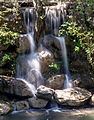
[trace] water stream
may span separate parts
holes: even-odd
[[[36,51],[36,48],[37,50],[36,45],[34,40],[35,24],[35,20],[36,16],[34,8],[26,8],[25,12],[24,13],[24,21],[26,28],[27,32],[26,37],[27,35],[27,42],[29,42],[30,48],[30,50],[28,54],[27,53],[23,53],[19,58],[21,58],[21,59],[18,66],[18,70],[17,70],[18,72],[17,77],[22,79],[26,81],[26,84],[28,81],[28,84],[32,84],[34,87],[32,88],[36,88],[39,87],[39,86],[44,84],[43,75],[42,77],[41,70],[40,61]],[[54,35],[59,41],[61,46],[62,55],[64,64],[65,72],[66,79],[64,87],[67,88],[72,87],[69,71],[68,69],[67,54],[66,48],[65,41],[64,37],[56,37],[58,34],[59,28],[64,21],[64,17],[66,13],[65,6],[66,8],[65,3],[61,8],[61,4],[60,3],[55,7],[57,8],[51,8],[47,7],[45,10],[46,18],[46,23],[48,22],[50,26],[49,33],[50,34]],[[46,36],[46,33],[45,34]]]
[[[27,8],[24,13],[24,21],[27,31],[27,35],[26,33],[27,38],[27,42],[29,41],[30,46],[30,50],[29,54],[23,53],[21,56],[22,58],[20,62],[19,61],[18,70],[17,69],[18,73],[17,77],[22,79],[28,82],[24,82],[26,83],[31,84],[35,87],[32,88],[36,88],[42,84],[43,84],[43,78],[41,72],[41,70],[40,61],[36,51],[36,46],[34,40],[34,36],[35,20],[35,15],[33,7],[32,9],[29,9]],[[31,90],[32,92],[32,89]]]
[[[46,22],[47,20],[50,25],[50,34],[54,35],[59,41],[60,43],[62,55],[64,67],[66,80],[64,84],[64,88],[66,89],[67,88],[71,88],[72,86],[72,80],[70,76],[68,65],[67,52],[66,47],[65,38],[61,36],[62,37],[57,37],[59,32],[59,28],[61,25],[61,23],[62,25],[65,19],[66,11],[65,7],[66,9],[66,5],[64,3],[62,7],[61,3],[60,1],[56,8],[49,8],[51,9],[47,8],[46,11],[46,17],[47,15]]]
[[[64,84],[64,88],[66,89],[67,88],[71,88],[72,86],[72,80],[70,76],[68,64],[67,53],[66,45],[65,42],[65,38],[63,37],[57,37],[57,38],[59,41],[61,46],[62,54],[63,61],[64,65],[65,74],[66,80]]]

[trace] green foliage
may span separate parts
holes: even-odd
[[[73,43],[75,52],[80,52],[80,49],[84,50],[86,52],[89,63],[92,65],[92,66],[94,70],[94,0],[75,0],[75,2],[77,2],[76,6],[76,10],[75,7],[72,12],[69,15],[68,21],[64,23],[61,27],[59,33],[60,31],[59,35],[65,35],[69,38],[71,39],[69,40],[73,40]]]
[[[51,63],[53,64],[49,65],[49,67],[56,69],[57,72],[59,68],[58,64],[54,63],[56,64]]]
[[[0,27],[0,40],[2,44],[2,45],[6,45],[10,44],[11,45],[15,45],[15,40],[13,39],[19,35],[20,34],[10,31],[6,31],[4,27]],[[7,27],[7,29],[8,29],[8,28]]]
[[[2,58],[1,62],[0,67],[4,66],[7,62],[11,61],[12,59],[11,60],[12,55],[6,54],[2,57]]]
[[[85,1],[81,0],[76,0],[77,3],[78,1],[78,5],[76,6],[76,10],[79,12],[82,17],[81,19],[83,19],[83,21],[87,27],[87,29],[91,29],[92,28],[93,30],[94,26],[94,19],[93,21],[94,17],[93,19],[94,15],[93,17],[94,11],[94,0],[83,0]]]
[[[5,54],[2,59],[2,64],[3,64],[7,61],[11,60],[11,59],[10,55],[6,54]]]
[[[88,30],[80,26],[75,22],[65,22],[62,26],[62,27],[59,32],[59,35],[63,35],[66,34],[68,38],[69,36],[73,41],[74,45],[74,49],[76,52],[80,52],[79,51],[81,47],[87,54],[88,59],[89,61],[92,65],[93,67],[94,65],[94,63],[92,59],[92,55],[94,51],[94,41],[93,43],[94,35],[94,31],[90,30]]]
[[[60,69],[60,65],[63,63],[61,61],[57,61],[59,62],[53,63],[50,65],[49,64],[49,68],[53,69],[53,72],[58,74]]]
[[[11,53],[5,53],[2,57],[2,58],[0,62],[0,67],[3,68],[4,67],[9,68],[11,76],[12,75],[16,74],[15,73],[16,61],[13,54]]]
[[[7,46],[8,46],[10,50],[11,46],[15,46],[16,42],[15,41],[16,38],[19,34],[18,33],[13,31],[15,29],[9,26],[11,26],[10,23],[14,21],[14,22],[18,22],[15,20],[19,19],[18,20],[22,18],[18,17],[18,2],[15,0],[14,0],[12,4],[9,4],[11,5],[7,7],[6,4],[2,4],[1,8],[0,9],[0,45],[2,51],[2,47],[3,48],[7,48]],[[3,68],[1,69],[6,68],[10,70],[8,71],[12,73],[9,75],[13,75],[15,73],[15,69],[14,69],[16,65],[16,63],[15,56],[16,58],[15,50],[11,51],[11,54],[9,49],[9,51],[5,49],[6,50],[0,52],[2,53],[0,57],[0,67]],[[12,18],[11,16],[12,14]]]
[[[8,45],[6,44],[15,45],[15,40],[13,38],[19,35],[17,34],[19,33],[16,33],[10,30],[10,28],[8,26],[8,21],[9,21],[6,16],[7,16],[7,15],[9,12],[15,14],[16,14],[17,17],[18,9],[16,1],[15,3],[14,1],[13,8],[8,8],[4,6],[2,6],[3,10],[0,11],[0,23],[1,21],[0,25],[1,23],[0,30],[0,43],[2,43],[2,45]]]

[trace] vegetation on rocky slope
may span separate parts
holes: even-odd
[[[83,52],[83,56],[87,55],[88,64],[90,64],[92,68],[91,67],[92,74],[94,70],[94,11],[93,0],[86,0],[84,1],[80,0],[76,0],[77,3],[74,6],[68,14],[68,18],[66,22],[64,22],[64,25],[63,23],[60,29],[60,34],[58,35],[66,35],[66,37],[72,41],[73,41],[73,46],[75,54],[82,54],[81,51],[85,51]]]

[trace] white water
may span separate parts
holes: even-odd
[[[46,15],[46,23],[49,23],[50,25],[50,33],[56,35],[58,34],[58,31],[60,26],[64,21],[64,17],[66,13],[66,9],[64,8],[66,8],[66,4],[62,4],[62,6],[60,1],[57,6],[53,7],[47,7],[45,11]]]
[[[35,97],[35,91],[36,91],[35,87],[24,79],[19,78],[21,79],[17,78],[18,80],[22,81],[28,86],[28,90],[32,90],[33,97],[34,95]]]
[[[62,54],[64,66],[65,72],[66,82],[65,80],[64,86],[65,90],[67,88],[71,88],[72,86],[72,78],[71,80],[68,66],[67,51],[66,49],[65,38],[64,37],[56,37],[59,41],[61,46]]]
[[[25,54],[25,53],[20,57],[22,57],[20,62],[18,66],[18,73],[17,77],[19,78],[23,78],[21,79],[26,83],[33,93],[34,93],[35,89],[36,88],[42,84],[43,84],[43,78],[41,72],[40,62],[36,51],[36,46],[34,40],[34,36],[35,20],[34,9],[26,9],[24,13],[24,20],[27,31],[27,40],[28,38],[27,43],[29,40],[30,48],[30,52],[29,54]]]
[[[34,40],[35,21],[35,16],[34,9],[29,9],[27,8],[24,13],[24,20],[27,31],[27,37],[30,44],[30,53],[28,54],[23,54],[21,57],[20,64],[19,62],[18,69],[18,73],[17,77],[21,78],[27,82],[29,83],[27,84],[32,84],[34,89],[41,85],[42,84],[44,84],[43,78],[41,72],[40,60],[39,60],[36,50],[36,46]],[[56,8],[46,8],[46,23],[48,20],[50,27],[50,34],[56,35],[56,36],[58,35],[58,31],[60,26],[64,21],[64,17],[66,13],[65,7],[66,7],[65,3],[62,7],[61,4],[61,3],[57,5]],[[62,55],[64,60],[64,64],[66,80],[65,83],[64,88],[67,88],[72,87],[71,81],[69,73],[67,58],[67,54],[66,50],[65,39],[62,37],[57,37],[57,38],[59,41],[61,45]]]
[[[46,22],[47,20],[50,25],[50,30],[51,28],[50,33],[51,34],[55,35],[56,38],[59,40],[61,47],[62,54],[64,66],[65,71],[65,75],[66,79],[64,84],[64,88],[71,88],[72,86],[72,79],[71,79],[68,66],[67,53],[65,41],[65,38],[64,37],[56,37],[57,36],[58,36],[59,30],[59,28],[64,21],[65,21],[66,10],[65,7],[66,9],[66,4],[64,4],[62,5],[60,1],[56,7],[54,7],[46,8],[46,15],[47,19]]]

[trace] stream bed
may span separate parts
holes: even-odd
[[[88,109],[84,109],[74,110],[76,109],[72,110],[68,110],[56,109],[40,110],[34,110],[24,111],[18,112],[14,112],[5,116],[1,116],[0,119],[1,120],[94,120],[94,108],[86,108]]]

